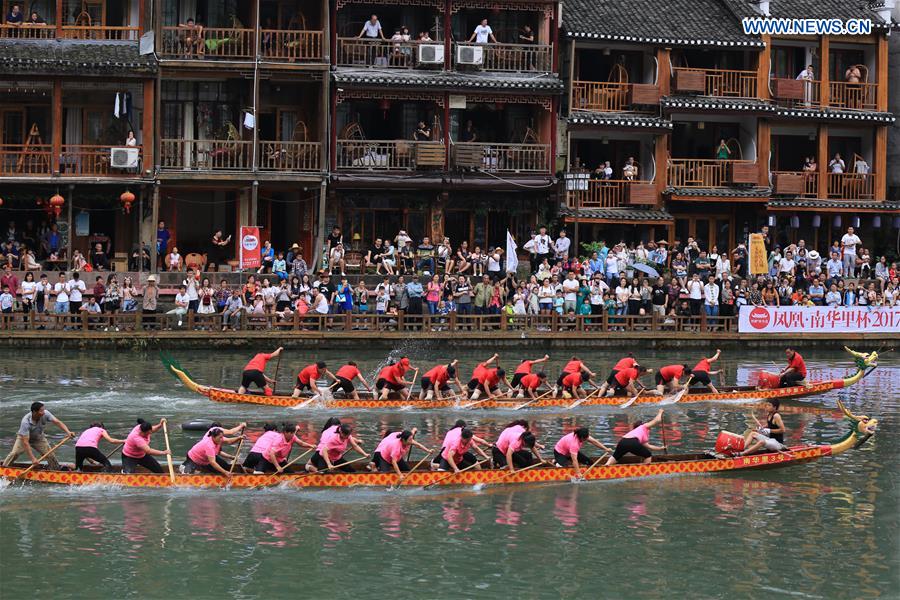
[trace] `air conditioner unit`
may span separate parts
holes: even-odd
[[[111,147],[110,162],[111,167],[121,169],[137,168],[139,165],[140,152],[138,148],[130,147]]]
[[[457,64],[474,65],[482,65],[484,61],[484,49],[479,46],[457,46],[457,51],[456,60]]]
[[[442,64],[444,61],[444,46],[439,44],[423,44],[418,46],[418,62],[422,64]]]

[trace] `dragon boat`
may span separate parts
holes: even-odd
[[[163,364],[187,389],[207,397],[212,401],[223,403],[241,403],[283,407],[346,409],[411,409],[466,408],[493,409],[517,409],[525,405],[529,408],[567,408],[575,402],[573,398],[559,397],[544,397],[530,402],[526,399],[506,397],[471,402],[452,398],[424,400],[397,398],[396,394],[386,400],[360,394],[359,399],[337,397],[313,401],[308,397],[296,397],[281,395],[268,395],[250,393],[240,394],[231,389],[200,384],[193,379],[188,371],[171,358],[162,356]],[[853,357],[856,371],[846,377],[781,388],[761,388],[753,386],[741,386],[725,387],[714,393],[694,389],[681,396],[678,402],[685,403],[739,401],[756,402],[776,398],[782,401],[821,394],[833,390],[846,388],[857,383],[877,366],[878,352],[862,353],[844,348]],[[589,395],[587,399],[578,402],[579,407],[604,406],[615,407],[632,401],[627,396],[614,396],[602,397]],[[630,403],[638,405],[668,404],[672,398],[652,395],[640,395]]]
[[[217,474],[140,473],[127,474],[88,469],[82,472],[35,468],[29,470],[27,465],[18,464],[0,468],[0,477],[26,480],[31,482],[74,486],[85,485],[111,485],[154,488],[177,487],[201,488],[208,487],[252,488],[278,486],[294,488],[334,488],[357,487],[382,488],[398,485],[397,474],[371,472],[362,467],[348,473],[306,473],[301,466],[281,474],[236,474],[229,479]],[[782,452],[768,453],[739,457],[708,453],[677,454],[654,456],[652,463],[642,465],[637,457],[626,456],[621,464],[606,466],[606,458],[583,470],[583,479],[591,481],[632,479],[674,475],[709,474],[777,468],[806,463],[825,457],[839,454],[862,445],[876,433],[877,419],[852,414],[838,401],[838,405],[850,425],[850,430],[834,444],[793,446]],[[427,466],[409,473],[401,487],[412,488],[423,486],[509,485],[516,484],[566,482],[574,478],[574,469],[545,466],[521,469],[514,472],[502,469],[471,470],[455,474],[430,470]]]

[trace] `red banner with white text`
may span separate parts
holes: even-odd
[[[900,306],[888,307],[884,306],[874,307],[863,306],[849,307],[754,306],[742,306],[739,315],[739,333],[900,333]]]
[[[260,232],[258,227],[241,226],[240,229],[240,259],[241,269],[259,268],[261,265],[261,253]]]

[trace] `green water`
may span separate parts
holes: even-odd
[[[107,487],[69,488],[0,482],[0,598],[21,598],[490,598],[513,595],[524,598],[767,598],[776,597],[847,598],[900,596],[898,449],[900,361],[888,354],[877,369],[858,386],[816,397],[815,406],[832,406],[841,398],[855,411],[880,418],[879,434],[863,448],[829,459],[785,469],[736,475],[675,477],[637,481],[423,490],[161,490]],[[194,417],[216,417],[226,422],[292,419],[303,425],[311,438],[327,415],[351,416],[370,450],[383,430],[416,425],[427,444],[438,443],[449,424],[461,416],[490,438],[519,412],[363,411],[351,415],[264,407],[216,405],[188,392],[163,371],[155,354],[68,352],[7,352],[0,362],[0,454],[9,451],[17,424],[33,400],[41,400],[76,432],[100,417],[115,436],[127,432],[136,417],[169,417],[173,449],[181,457],[199,435],[179,432],[177,424]],[[743,431],[748,417],[745,407],[721,405],[677,405],[667,410],[666,437],[673,452],[710,449],[719,430]],[[552,445],[565,427],[584,425],[609,444],[635,415],[651,415],[651,409],[617,410],[588,408],[573,412],[544,411],[527,414],[542,441]],[[213,351],[174,353],[200,382],[235,384],[247,355]],[[835,441],[846,429],[835,414],[785,414],[789,443]],[[743,380],[781,356],[774,348],[772,353],[734,352],[724,360],[728,381]],[[813,375],[841,376],[851,365],[842,352],[809,351],[806,359]],[[402,350],[426,366],[441,357],[431,344],[414,344]],[[280,374],[282,390],[310,356],[286,355]],[[604,374],[618,357],[607,353],[583,353],[589,365]],[[370,374],[381,359],[361,349],[354,357]],[[465,375],[487,349],[462,355]],[[638,358],[655,367],[676,357],[648,354]],[[321,353],[334,367],[346,355]],[[75,457],[71,443],[60,455],[66,461]],[[550,371],[567,358],[560,353]]]

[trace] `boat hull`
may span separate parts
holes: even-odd
[[[93,472],[57,471],[37,469],[23,474],[25,467],[0,467],[0,476],[12,480],[17,478],[38,483],[78,486],[85,485],[111,485],[142,488],[191,487],[199,488],[210,487],[249,488],[280,486],[303,488],[389,487],[397,483],[397,474],[368,472],[313,474],[263,475],[235,474],[229,483],[224,476],[209,474],[175,475],[174,483],[168,474],[137,473],[133,474]],[[651,464],[619,464],[611,466],[597,466],[586,473],[585,479],[591,481],[633,479],[665,476],[718,473],[732,471],[773,468],[805,463],[832,454],[831,446],[801,446],[793,448],[787,453],[773,453],[731,458],[694,458],[686,460],[666,460],[666,456]],[[451,477],[449,473],[437,471],[419,471],[410,473],[403,483],[403,487],[414,487],[430,485],[445,486],[460,486],[484,484],[512,485],[516,484],[566,482],[574,477],[573,469],[548,467],[523,470],[512,474],[508,470],[494,469],[466,471]]]

